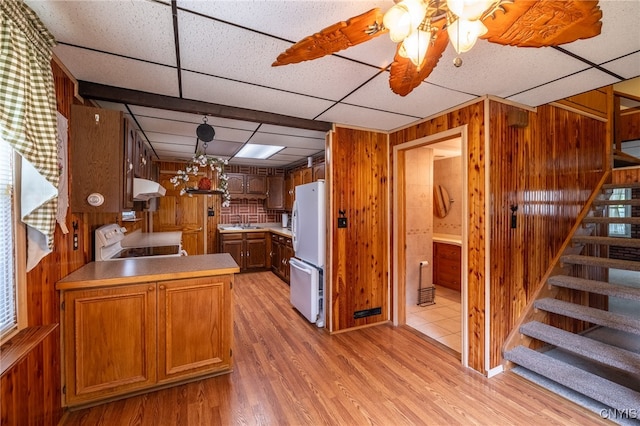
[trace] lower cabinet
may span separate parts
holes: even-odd
[[[220,252],[232,254],[231,255],[239,266],[241,272],[263,270],[267,268],[267,233],[263,232],[234,232],[228,233],[220,234]]]
[[[200,377],[230,372],[232,364],[232,291],[233,275],[216,276],[86,289],[63,291],[61,296],[63,309],[61,316],[62,320],[64,361],[64,393],[66,406],[84,405],[149,390],[175,382],[183,382]]]
[[[271,235],[271,250],[270,254],[271,258],[271,271],[286,282],[289,283],[290,274],[289,259],[294,256],[294,253],[291,238],[273,233]]]
[[[434,242],[433,247],[433,281],[435,284],[459,291],[461,291],[461,247],[453,244]]]

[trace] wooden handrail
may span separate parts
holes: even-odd
[[[511,350],[515,347],[520,345],[529,346],[532,340],[531,338],[523,335],[519,332],[520,326],[524,323],[534,320],[543,321],[547,315],[545,312],[540,311],[536,312],[533,305],[536,300],[547,297],[553,297],[557,294],[558,289],[552,286],[546,285],[548,279],[552,276],[560,274],[563,272],[560,262],[561,257],[576,250],[571,244],[572,238],[579,233],[582,228],[582,220],[592,212],[591,208],[594,201],[601,193],[602,186],[610,180],[611,175],[611,171],[607,170],[604,174],[582,209],[567,237],[553,259],[545,274],[538,284],[537,289],[533,296],[524,309],[520,317],[507,337],[502,348],[502,353]],[[509,363],[505,363],[505,370],[509,365]]]

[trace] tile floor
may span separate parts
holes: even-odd
[[[461,352],[461,294],[460,292],[436,285],[435,296],[435,304],[422,307],[415,305],[407,306],[407,325],[432,338],[459,353]]]

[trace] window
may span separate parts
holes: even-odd
[[[17,204],[13,194],[17,193],[17,186],[20,169],[17,155],[9,144],[0,138],[0,339],[4,340],[24,326],[26,313],[24,309],[19,309],[24,295],[24,266],[18,267],[25,264],[23,251],[24,247],[24,226],[19,224]]]
[[[609,236],[616,237],[631,237],[631,224],[626,224],[614,223],[609,225]],[[609,205],[609,217],[631,217],[631,205],[621,205]],[[631,194],[630,189],[620,188],[616,188],[610,196],[610,200],[627,200],[631,198]]]

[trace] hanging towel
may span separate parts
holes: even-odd
[[[22,187],[21,194],[21,217],[24,223],[26,217],[42,205],[55,198],[57,194],[57,189],[48,181],[26,160],[22,157],[21,172],[21,183]],[[37,265],[41,259],[52,251],[47,236],[33,227],[27,225],[27,241],[28,245],[27,256],[27,272]]]
[[[68,207],[68,166],[67,162],[68,128],[68,120],[59,112],[57,112],[58,136],[57,140],[58,144],[58,164],[60,172],[58,184],[58,201],[56,219],[63,233],[66,234],[70,231],[66,225],[66,218]]]

